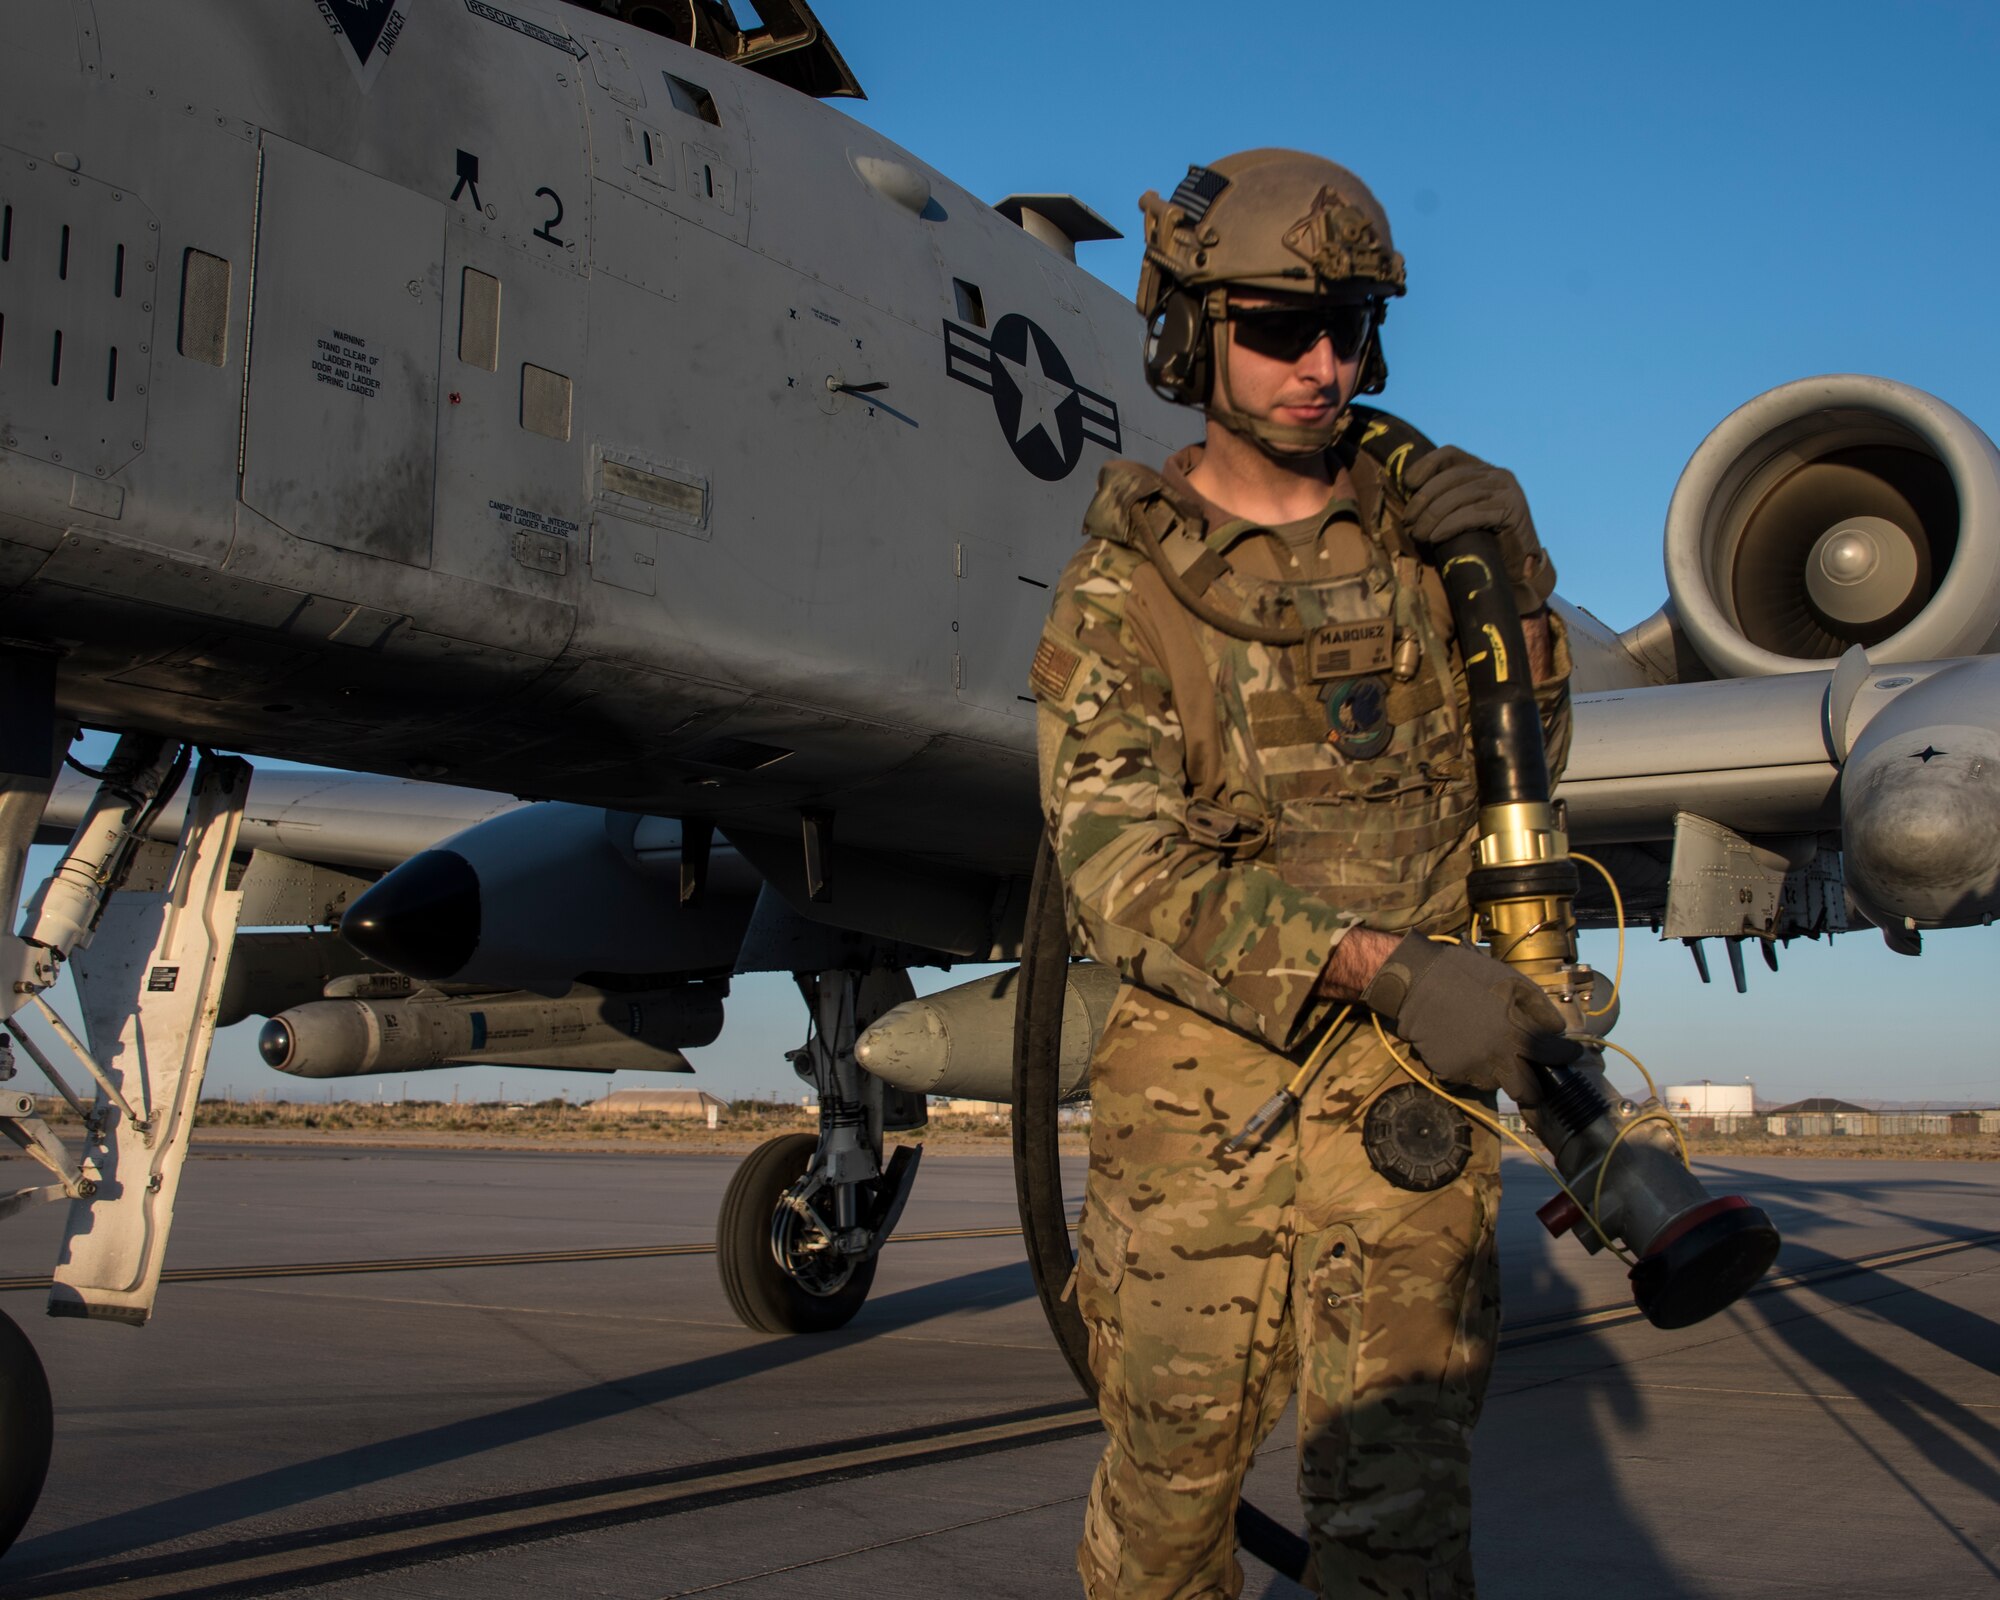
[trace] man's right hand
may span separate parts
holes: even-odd
[[[1403,938],[1361,995],[1364,1002],[1385,1018],[1439,1080],[1485,1091],[1501,1089],[1526,1108],[1542,1098],[1531,1065],[1555,1066],[1573,1062],[1583,1048],[1565,1035],[1565,1018],[1537,985],[1478,948],[1412,934]]]

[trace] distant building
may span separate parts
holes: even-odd
[[[614,1113],[647,1113],[670,1117],[704,1119],[713,1112],[718,1115],[728,1110],[726,1102],[703,1090],[671,1089],[626,1089],[608,1093],[594,1104],[601,1110]]]
[[[951,1097],[932,1097],[928,1107],[933,1114],[944,1116],[980,1116],[995,1118],[1011,1115],[1012,1106],[1010,1101],[985,1100]]]
[[[1721,1084],[1705,1082],[1692,1084],[1669,1085],[1661,1091],[1664,1107],[1678,1118],[1750,1117],[1755,1111],[1754,1087],[1749,1083]]]

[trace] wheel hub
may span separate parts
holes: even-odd
[[[838,1294],[854,1275],[856,1259],[841,1250],[833,1232],[812,1205],[795,1189],[784,1196],[772,1215],[771,1253],[777,1265],[804,1291],[822,1299]]]

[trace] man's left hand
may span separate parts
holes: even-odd
[[[1529,615],[1544,608],[1555,586],[1554,567],[1537,536],[1524,492],[1512,473],[1482,461],[1455,446],[1444,446],[1409,463],[1401,480],[1412,493],[1406,513],[1408,532],[1419,545],[1430,546],[1470,531],[1488,530],[1497,537],[1507,578],[1521,615]]]

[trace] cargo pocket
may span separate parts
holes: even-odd
[[[1479,1418],[1496,1348],[1501,1312],[1494,1197],[1483,1183],[1471,1195],[1473,1242],[1464,1277],[1455,1334],[1440,1382],[1439,1415],[1470,1430]]]
[[[1298,1427],[1300,1491],[1309,1508],[1337,1504],[1346,1493],[1353,1442],[1354,1408],[1363,1329],[1361,1319],[1367,1268],[1357,1230],[1338,1224],[1295,1247],[1294,1270],[1300,1275],[1294,1289],[1293,1320],[1299,1347]]]
[[[1123,1385],[1118,1355],[1123,1345],[1117,1295],[1125,1274],[1132,1230],[1131,1225],[1105,1206],[1094,1185],[1087,1188],[1078,1239],[1078,1256],[1075,1281],[1078,1308],[1088,1332],[1088,1357],[1091,1373],[1106,1398],[1122,1401]]]

